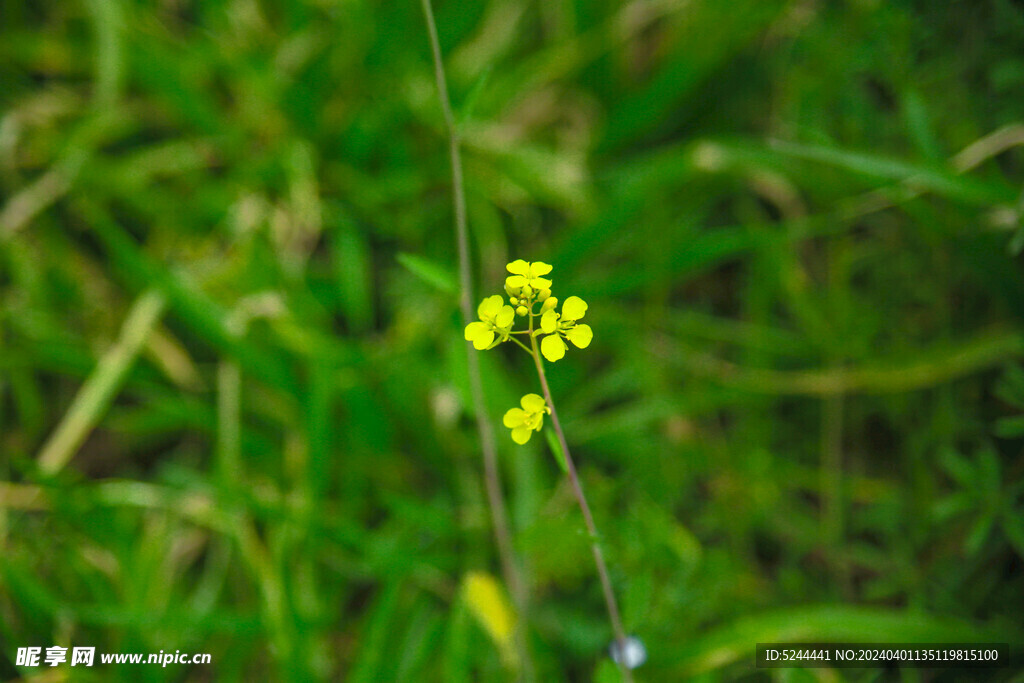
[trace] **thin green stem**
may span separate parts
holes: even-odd
[[[517,339],[513,337],[509,337],[509,339],[517,344],[528,353],[532,356],[534,352],[528,347]]]
[[[582,513],[591,542],[591,547],[614,636],[620,653],[625,651],[626,637],[605,560],[600,545],[598,532],[580,482],[558,415],[549,387],[535,336],[531,335],[532,354],[544,395],[551,412],[551,421],[564,455],[568,478]],[[632,683],[631,670],[621,662],[617,662],[624,681]],[[531,333],[533,330],[533,314],[530,318]]]
[[[471,396],[475,408],[477,429],[480,435],[485,485],[495,539],[503,574],[519,613],[521,626],[517,629],[516,640],[524,679],[531,682],[534,678],[532,663],[525,635],[528,607],[528,593],[515,558],[498,465],[495,441],[485,402],[478,358],[471,344],[467,342],[466,347]],[[467,223],[467,215],[459,135],[451,107],[435,20],[430,0],[421,0],[430,41],[436,86],[448,136],[452,178],[456,237],[459,259],[460,303],[465,325],[473,321],[471,264]]]

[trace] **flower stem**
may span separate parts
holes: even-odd
[[[534,352],[517,339],[513,337],[509,337],[509,339],[517,344],[532,356]]]
[[[619,652],[625,652],[626,637],[605,560],[599,542],[599,535],[577,473],[558,415],[549,387],[535,336],[531,335],[532,354],[545,398],[551,411],[552,424],[564,454],[567,473],[570,483],[582,513],[591,543],[591,548],[601,585],[614,636]],[[624,681],[632,683],[631,670],[621,662],[617,662]],[[533,331],[533,315],[529,325]]]
[[[524,680],[531,681],[535,678],[525,633],[528,605],[528,593],[515,558],[498,465],[494,435],[486,408],[478,358],[471,344],[466,342],[469,382],[481,445],[485,485],[495,539],[503,574],[519,615],[520,625],[517,629],[516,642]],[[460,146],[460,139],[451,107],[435,20],[430,0],[421,0],[429,35],[435,79],[448,137],[452,177],[456,237],[459,259],[460,303],[465,325],[473,321],[471,264],[467,223],[467,215]]]

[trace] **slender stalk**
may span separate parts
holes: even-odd
[[[533,352],[521,342],[513,337],[509,337],[509,340],[514,342],[517,344],[526,351],[532,355],[533,355]]]
[[[475,408],[477,429],[480,435],[485,484],[492,521],[493,531],[504,576],[516,606],[520,623],[517,629],[517,645],[525,679],[532,682],[534,675],[525,636],[525,628],[528,604],[527,590],[515,559],[497,459],[495,439],[486,408],[478,358],[471,344],[467,342],[466,347],[471,395]],[[473,321],[471,265],[464,184],[460,148],[460,138],[451,107],[435,20],[430,0],[421,0],[430,40],[436,85],[448,135],[452,178],[456,237],[459,259],[460,303],[465,325]]]
[[[567,443],[549,387],[535,336],[533,334],[533,314],[530,318],[530,337],[533,357],[544,395],[551,412],[551,420],[564,455],[568,478],[582,513],[591,542],[591,546],[614,636],[620,653],[625,651],[626,637],[605,560],[599,542],[599,537],[590,508],[586,499]],[[632,683],[631,670],[621,662],[617,662],[625,682]]]

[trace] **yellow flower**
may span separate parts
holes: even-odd
[[[466,326],[464,336],[467,341],[471,341],[477,350],[487,349],[507,340],[515,317],[515,311],[511,306],[504,304],[504,299],[499,295],[494,295],[483,300],[478,308],[479,322],[473,322]]]
[[[540,431],[543,424],[543,415],[551,412],[542,396],[531,393],[523,396],[521,400],[521,408],[512,408],[505,413],[503,420],[504,425],[512,430],[511,435],[513,440],[519,444],[526,444],[534,431]]]
[[[545,311],[541,318],[541,329],[546,335],[541,342],[541,352],[548,361],[554,362],[564,357],[567,347],[562,337],[566,338],[579,348],[586,348],[590,343],[593,337],[592,329],[586,324],[577,324],[578,320],[584,317],[588,306],[584,300],[576,296],[571,296],[566,299],[562,306],[561,316],[552,309]]]
[[[516,666],[517,660],[517,652],[514,646],[515,639],[516,614],[505,593],[500,582],[485,572],[471,571],[464,578],[462,586],[463,596],[471,612],[498,647],[506,662]]]
[[[519,258],[505,266],[512,275],[506,278],[506,289],[517,292],[528,286],[534,291],[549,290],[552,285],[551,280],[541,277],[551,272],[552,266],[542,262],[535,262],[529,263]]]

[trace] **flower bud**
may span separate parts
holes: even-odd
[[[558,302],[557,297],[550,297],[545,299],[542,305],[541,309],[541,313],[543,313],[552,310],[557,306]]]
[[[526,284],[522,289],[522,296],[528,298],[532,295],[534,291],[532,287]]]
[[[524,306],[521,305],[516,308],[516,314],[520,316],[524,316],[528,314],[528,309]]]
[[[551,289],[544,289],[540,291],[538,297],[538,301],[544,301],[551,296]]]
[[[518,304],[519,302],[518,298],[514,296],[510,296],[510,303],[514,306]]]

